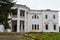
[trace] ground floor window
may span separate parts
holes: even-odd
[[[45,27],[46,30],[48,30],[48,24],[46,24]]]
[[[32,30],[39,30],[39,25],[35,24],[32,24]]]
[[[54,26],[54,30],[56,30],[56,25],[52,25]]]

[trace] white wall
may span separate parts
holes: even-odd
[[[29,12],[28,17],[28,31],[31,32],[59,32],[58,19],[58,12],[50,11],[41,11],[43,12],[39,11],[33,10]],[[39,24],[39,30],[32,30],[32,24]],[[32,16],[35,15],[35,14],[39,16],[39,19],[32,19]],[[45,25],[47,21],[48,26],[48,30],[45,29]],[[55,31],[53,25],[56,24],[56,29]],[[48,18],[46,20],[45,15],[48,15]],[[54,14],[56,19],[53,19],[53,16]],[[50,21],[49,22],[49,20],[50,20]],[[51,20],[52,20],[52,21],[51,22]]]
[[[41,12],[35,11],[30,11],[28,15],[28,31],[31,32],[41,32],[42,30],[42,16]],[[39,26],[39,30],[32,30],[32,24],[38,24]],[[39,16],[39,19],[32,19],[32,15],[33,17],[35,15]]]
[[[41,13],[43,13],[43,32],[59,32],[58,20],[58,12],[56,12],[46,11]],[[44,22],[48,22],[48,30],[45,29],[45,25],[46,23]],[[53,29],[53,25],[56,24],[56,30]],[[57,16],[56,17],[56,19],[53,19],[53,15]],[[48,17],[46,20],[45,16],[47,13]],[[49,20],[54,20],[50,22]]]

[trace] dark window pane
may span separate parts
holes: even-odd
[[[36,20],[36,16],[35,14],[35,18]]]
[[[32,20],[34,17],[35,16],[32,16]]]
[[[53,15],[54,20],[55,19],[55,15]]]
[[[46,30],[48,30],[48,25],[46,23]]]
[[[37,16],[37,19],[39,19],[39,16]]]
[[[25,11],[24,10],[20,10],[20,16],[25,16]]]
[[[32,24],[32,26],[32,31],[34,28]]]
[[[39,30],[39,25],[37,25],[37,30]]]
[[[35,31],[36,29],[36,24],[35,26]]]
[[[46,20],[47,19],[47,15],[45,15]]]
[[[56,25],[54,25],[54,30],[56,30]]]

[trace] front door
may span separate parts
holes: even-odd
[[[12,29],[13,29],[13,32],[17,32],[17,25],[14,25]]]
[[[24,21],[20,21],[20,32],[24,32]]]

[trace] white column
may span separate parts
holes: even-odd
[[[25,13],[25,23],[24,23],[25,25],[24,29],[25,27],[25,32],[27,32],[27,28],[26,23],[27,19],[26,21],[26,10]]]
[[[17,13],[17,32],[20,32],[20,10],[18,8]]]

